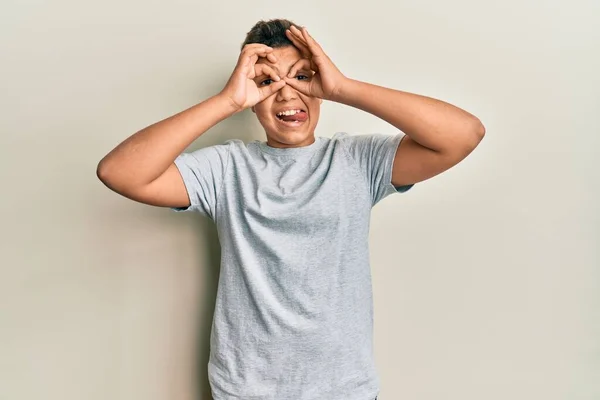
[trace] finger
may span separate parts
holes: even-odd
[[[275,81],[280,81],[281,79],[272,68],[265,64],[261,63],[257,64],[255,64],[254,68],[256,75],[254,76],[259,77],[262,75],[267,75],[265,76],[270,77]]]
[[[302,38],[290,30],[286,30],[287,37],[293,42],[294,46],[298,48],[304,56],[309,56],[310,54],[310,50]]]
[[[305,27],[302,27],[302,30],[300,31],[296,28],[297,32],[302,36],[304,40],[311,52],[315,55],[319,55],[323,53],[323,51],[319,44],[312,38]]]
[[[303,37],[301,27],[300,28],[294,25],[291,25],[289,29],[290,31],[302,41],[305,42],[305,38]]]
[[[309,49],[311,64],[311,70],[317,71],[318,69],[319,59],[328,59],[328,56],[324,52],[320,45],[309,35],[307,29],[304,27],[300,30],[294,26],[294,30],[297,36],[301,36],[304,44],[305,42]]]
[[[258,59],[258,55],[254,54],[255,55],[248,56],[244,61],[241,67],[241,69],[242,73],[247,74],[247,75],[250,79],[254,79],[255,75],[254,65],[255,65]]]
[[[290,26],[290,30],[297,40],[302,43],[303,46],[310,50],[308,43],[301,30],[295,26]]]
[[[244,57],[246,58],[243,59],[244,63],[244,66],[251,66],[258,61],[258,57],[260,57],[256,54],[250,54]]]
[[[304,56],[310,56],[310,50],[302,40],[290,30],[286,30],[286,36],[291,40],[295,47],[297,47],[301,52]]]
[[[309,89],[310,87],[308,82],[304,81],[299,81],[293,78],[285,77],[284,77],[283,81],[287,83],[288,85],[297,90],[303,94],[310,97],[310,93]]]
[[[240,59],[244,59],[245,62],[249,56],[250,57],[255,54],[263,57],[267,57],[271,53],[273,52],[273,48],[265,45],[259,44],[250,44],[245,46],[240,55]]]
[[[262,48],[252,48],[254,49],[249,49],[245,52],[245,56],[250,56],[255,55],[255,54],[266,58],[269,54],[270,56],[273,49],[271,48],[266,49]]]
[[[246,68],[251,67],[256,63],[259,57],[267,57],[269,52],[272,51],[267,49],[255,47],[256,48],[245,50],[240,57],[239,63],[241,64],[242,68]]]
[[[285,86],[286,86],[286,82],[285,80],[281,80],[279,81],[274,83],[270,85],[262,87],[259,87],[259,91],[261,94],[261,101],[270,96],[281,89]]]
[[[276,56],[272,53],[268,53],[267,55],[267,59],[273,63],[276,63],[277,61],[277,60]]]
[[[254,49],[260,48],[265,49],[272,49],[271,47],[264,44],[258,43],[251,43],[246,45],[242,48],[242,52],[247,51]]]
[[[287,75],[287,77],[291,78],[295,76],[298,70],[303,69],[301,68],[310,69],[310,62],[307,58],[302,58],[295,63]]]

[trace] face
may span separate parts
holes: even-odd
[[[267,137],[267,142],[269,146],[282,148],[287,147],[300,147],[310,145],[315,141],[314,132],[319,118],[322,99],[305,95],[286,84],[283,88],[252,107],[252,110],[265,130]],[[272,63],[265,58],[260,57],[257,62],[269,65],[280,77],[287,76],[293,65],[303,57],[297,48],[292,45],[280,48],[274,48],[273,53],[277,59],[277,63]],[[302,122],[285,123],[277,116],[278,112],[287,109],[302,109],[306,114],[306,120]],[[274,82],[270,76],[257,76],[254,80],[259,87],[265,86]],[[312,71],[300,69],[294,78],[300,80],[312,80]]]

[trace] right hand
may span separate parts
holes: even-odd
[[[260,102],[285,86],[286,84],[285,80],[278,77],[274,70],[264,63],[257,64],[258,56],[266,58],[273,63],[277,61],[272,48],[262,44],[255,43],[245,45],[241,52],[236,66],[226,85],[220,94],[230,101],[237,111],[241,111],[247,108],[251,107]],[[255,77],[263,74],[267,75],[266,79],[272,79],[274,82],[269,85],[262,86],[254,81]]]

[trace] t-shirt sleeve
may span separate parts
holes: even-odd
[[[214,220],[216,215],[216,211],[228,164],[231,150],[231,142],[229,141],[223,144],[209,146],[190,152],[180,154],[174,161],[174,162],[180,173],[184,182],[190,202],[190,206],[181,208],[173,207],[171,209],[178,212],[183,211],[195,211]]]
[[[393,164],[396,152],[401,141],[405,135],[401,133],[396,135],[372,134],[351,135],[344,133],[341,138],[352,162],[354,162],[358,169],[360,174],[363,175],[369,187],[372,206],[391,194],[398,193],[403,193],[412,188],[414,184],[396,187],[391,183]]]

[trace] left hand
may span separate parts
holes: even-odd
[[[301,53],[303,57],[293,65],[288,76],[283,77],[287,84],[306,95],[328,100],[333,100],[339,95],[342,88],[348,80],[333,63],[320,46],[308,33],[305,27],[300,30],[292,25],[286,32],[286,36],[292,41],[295,46]],[[313,76],[308,80],[300,81],[294,78],[297,70],[302,68],[308,68],[314,72]]]

